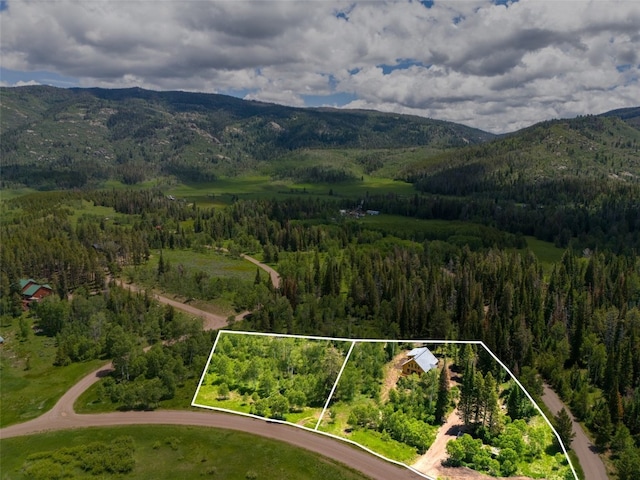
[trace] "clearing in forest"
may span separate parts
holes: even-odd
[[[482,342],[365,340],[223,331],[219,331],[192,402],[193,406],[241,414],[310,430],[352,443],[380,457],[408,468],[426,478],[448,477],[456,478],[473,468],[479,476],[563,479],[577,476],[553,427],[517,379]]]

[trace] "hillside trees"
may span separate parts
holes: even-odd
[[[234,307],[253,310],[243,328],[280,332],[366,338],[397,338],[480,339],[532,388],[534,367],[572,404],[574,414],[601,432],[601,444],[608,445],[613,427],[624,423],[633,436],[640,433],[638,389],[640,381],[640,260],[633,254],[617,254],[607,250],[568,250],[560,262],[546,270],[535,256],[488,246],[461,247],[439,238],[440,232],[394,231],[334,216],[341,202],[304,197],[281,200],[237,201],[225,209],[205,208],[170,199],[157,190],[33,194],[8,202],[3,214],[0,283],[3,313],[13,312],[18,305],[16,281],[26,276],[51,283],[61,297],[83,284],[97,294],[108,275],[127,265],[145,264],[152,250],[197,248],[234,242],[236,251],[268,251],[282,277],[279,290],[264,281],[237,283],[173,265],[160,274],[164,287],[193,298],[214,299],[223,292],[235,290]],[[48,334],[59,336],[59,364],[105,354],[101,341],[114,323],[148,343],[189,333],[189,340],[175,344],[186,365],[194,365],[204,342],[170,313],[152,306],[149,298],[129,299],[112,286],[109,295],[86,298],[86,291],[70,302],[50,300],[33,309],[43,308],[42,327]],[[88,202],[115,209],[116,216],[83,215],[81,206]],[[424,207],[422,197],[403,199],[388,197],[386,206],[413,205],[411,213]],[[478,236],[498,245],[509,244],[509,237],[495,237],[489,228]],[[492,411],[483,405],[478,411],[478,422],[490,427]],[[47,309],[64,310],[60,315],[43,313]],[[476,422],[476,410],[472,408],[469,419]],[[520,411],[515,398],[510,411]],[[486,387],[489,369],[481,374]]]

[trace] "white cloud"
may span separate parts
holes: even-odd
[[[455,121],[498,132],[509,131],[550,117],[590,113],[637,104],[640,97],[640,2],[633,0],[610,0],[562,2],[522,0],[507,7],[487,1],[436,1],[430,10],[416,1],[363,2],[325,1],[108,1],[96,2],[8,0],[8,8],[0,13],[2,67],[20,71],[48,71],[78,79],[78,85],[110,87],[137,86],[158,89],[175,89],[214,92],[249,92],[246,97],[301,107],[304,95],[323,96],[348,92],[357,98],[348,106],[416,114]]]
[[[37,81],[33,80],[25,81],[18,81],[14,83],[10,83],[2,80],[0,80],[0,87],[15,87],[28,86],[41,85],[41,83]]]

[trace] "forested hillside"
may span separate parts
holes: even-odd
[[[582,248],[606,247],[615,251],[638,248],[640,193],[640,131],[637,127],[638,109],[630,109],[618,115],[592,116],[545,122],[496,140],[479,145],[446,152],[422,162],[413,163],[401,175],[421,192],[446,198],[468,219],[476,219],[515,233],[535,236],[566,248],[571,241]]]
[[[191,301],[210,302],[230,313],[251,312],[231,328],[352,338],[451,339],[483,340],[535,394],[538,374],[552,384],[612,458],[621,479],[631,479],[640,466],[640,144],[637,107],[600,115],[544,122],[499,138],[459,125],[419,118],[369,112],[290,108],[215,95],[138,90],[66,90],[47,87],[1,88],[2,201],[0,205],[0,315],[25,343],[33,331],[55,340],[57,366],[99,358],[113,360],[118,369],[103,385],[100,396],[117,408],[153,408],[194,387],[213,337],[169,308],[160,308],[149,295],[121,290],[113,280],[117,277]],[[282,277],[278,288],[262,273],[234,277],[198,262],[214,250],[237,260],[246,252],[275,267]],[[55,294],[25,312],[18,280],[28,278],[51,285]],[[485,376],[494,368],[486,361],[479,367]],[[157,344],[146,354],[142,347]]]
[[[161,176],[173,176],[183,181],[207,181],[223,176],[234,176],[262,169],[270,170],[269,164],[288,152],[306,148],[353,148],[362,149],[412,147],[448,148],[482,141],[494,137],[486,132],[447,122],[368,111],[348,111],[325,109],[299,109],[251,101],[220,95],[179,92],[155,92],[138,89],[111,90],[95,89],[63,89],[40,86],[0,89],[3,169],[2,183],[6,186],[22,184],[38,188],[66,188],[98,185],[108,179],[115,179],[130,185]],[[333,172],[319,171],[319,179],[361,176],[347,167]]]
[[[113,358],[119,369],[105,387],[106,396],[126,407],[151,406],[174,395],[175,383],[191,382],[206,353],[206,340],[188,325],[178,324],[172,311],[155,307],[148,297],[120,293],[114,285],[101,296],[88,295],[109,276],[134,267],[131,274],[162,288],[192,298],[214,299],[226,290],[225,283],[195,267],[162,261],[162,252],[225,245],[233,252],[246,251],[276,265],[282,276],[280,289],[275,289],[265,275],[257,274],[254,281],[234,284],[233,303],[238,312],[247,309],[254,313],[238,328],[265,331],[361,338],[419,338],[483,340],[535,392],[530,371],[540,371],[572,405],[573,412],[593,429],[599,445],[611,448],[622,469],[639,459],[633,438],[640,435],[640,262],[636,255],[617,255],[608,251],[578,252],[569,249],[558,264],[544,267],[532,252],[520,253],[472,242],[473,248],[426,237],[424,232],[396,232],[396,228],[370,228],[359,219],[334,219],[341,201],[295,198],[284,201],[239,201],[224,210],[172,201],[159,191],[39,193],[9,201],[3,216],[0,285],[4,318],[21,313],[17,279],[29,276],[49,281],[62,298],[46,300],[32,310],[43,334],[57,337],[57,362],[64,364],[96,357]],[[159,348],[144,354],[139,345],[186,335],[193,338],[161,355],[177,355],[178,360],[163,360],[171,372],[158,367]],[[78,215],[87,201],[115,211],[108,219],[99,215]],[[498,241],[513,249],[515,239],[507,235]],[[76,290],[73,300],[67,300],[67,293]],[[482,368],[491,372],[490,363]]]

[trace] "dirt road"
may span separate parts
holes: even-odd
[[[250,262],[258,266],[265,271],[270,274],[272,284],[276,288],[280,288],[280,277],[276,270],[269,266],[261,262],[254,258],[244,254],[241,254],[241,257]]]
[[[441,462],[447,458],[446,449],[446,444],[451,440],[455,440],[459,431],[463,427],[463,423],[459,418],[457,409],[450,413],[444,425],[439,429],[435,440],[425,454],[420,457],[411,467],[434,478],[439,478],[439,476],[446,476],[447,469],[441,466]]]
[[[572,417],[573,425],[573,430],[575,437],[571,446],[579,460],[585,476],[585,480],[603,480],[608,478],[606,472],[604,465],[598,454],[596,452],[595,447],[586,435],[579,423]],[[565,406],[556,393],[545,383],[544,387],[542,399],[545,404],[554,415],[558,413]]]
[[[224,328],[228,325],[228,318],[221,315],[211,313],[155,293],[152,294],[153,298],[163,304],[170,305],[176,309],[194,316],[201,318],[203,321],[203,328],[206,330],[212,330]],[[136,292],[144,291],[144,289],[134,284],[125,283],[122,279],[116,279],[115,281],[118,286]],[[237,321],[240,320],[250,312],[243,312],[235,317]]]
[[[171,305],[176,309],[203,319],[203,329],[210,330],[220,329],[228,326],[228,318],[220,315],[204,311],[184,303],[169,298],[159,294],[154,293],[153,298],[162,304]],[[258,266],[270,275],[273,286],[279,289],[280,283],[280,277],[276,270],[254,258],[242,253],[242,258]],[[135,292],[143,291],[144,289],[134,284],[125,283],[122,279],[116,279],[116,284],[122,288],[125,288]],[[236,321],[241,320],[251,312],[245,311],[235,316]]]

